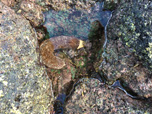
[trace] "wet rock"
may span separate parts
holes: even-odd
[[[23,11],[22,15],[26,17],[26,19],[28,19],[33,26],[37,26],[41,24],[44,20],[42,19],[44,19],[43,14],[42,12],[43,8],[37,4],[34,3],[29,1],[24,0],[22,1],[20,7],[22,11],[23,9]]]
[[[18,15],[16,15],[14,11],[0,2],[0,52],[1,50],[0,57],[0,105],[1,103],[0,109],[0,113],[14,113],[18,114],[27,113],[49,113],[49,105],[50,101],[49,94],[47,91],[49,90],[49,80],[45,74],[45,69],[42,67],[38,65],[38,55],[36,51],[37,45],[37,40],[34,32],[28,21],[24,18]]]
[[[126,94],[118,89],[109,88],[105,86],[97,80],[93,79],[85,79],[84,82],[77,86],[75,91],[73,95],[72,96],[71,100],[68,101],[66,105],[66,113],[88,113],[101,114],[99,113],[111,114],[115,113],[120,114],[131,113],[135,114],[137,113],[141,114],[146,113],[150,113],[152,110],[151,111],[151,106],[146,106],[148,105],[144,102],[138,100],[134,100],[126,95]]]
[[[67,10],[62,11],[58,11],[50,10],[49,11],[44,13],[46,22],[45,20],[44,27],[48,30],[50,37],[65,35],[66,36],[74,36],[80,39],[86,40],[87,38],[88,40],[88,34],[90,34],[91,24],[91,23],[95,21],[99,21],[104,27],[110,15],[110,12],[108,11],[102,11],[103,7],[103,3],[97,2],[95,5],[87,10],[81,9],[77,9],[75,8]]]
[[[108,40],[107,44],[106,53],[103,55],[106,59],[106,63],[104,63],[102,69],[107,75],[109,79],[114,80],[118,79],[119,78],[124,78],[125,80],[133,90],[141,96],[147,97],[151,97],[152,95],[152,89],[151,91],[152,84],[151,69],[152,61],[150,57],[150,52],[151,48],[149,44],[151,43],[151,26],[151,14],[150,16],[151,12],[149,9],[144,9],[149,6],[150,1],[148,2],[142,2],[138,1],[140,2],[136,2],[130,3],[131,2],[124,3],[120,6],[118,8],[113,14],[113,16],[108,26]],[[132,4],[130,5],[127,4]]]

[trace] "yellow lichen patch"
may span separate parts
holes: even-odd
[[[2,90],[0,90],[0,98],[4,96],[4,94]]]
[[[152,60],[152,43],[149,43],[149,47],[145,49],[149,52],[148,53],[149,58],[151,58]]]
[[[6,81],[1,82],[6,86],[8,85],[8,82]]]
[[[13,105],[15,104],[10,105],[12,106],[12,108],[10,112],[16,114],[23,114]]]

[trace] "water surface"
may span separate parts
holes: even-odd
[[[94,6],[89,9],[85,10],[75,9],[75,8],[63,11],[61,11],[49,10],[49,11],[44,13],[45,17],[45,21],[44,26],[46,26],[47,30],[48,30],[49,34],[50,37],[59,36],[61,35],[74,36],[80,39],[86,40],[88,38],[89,30],[90,32],[91,23],[96,20],[100,21],[103,26],[105,26],[106,25],[111,13],[110,11],[102,11],[103,7],[103,3],[101,3],[97,2]]]

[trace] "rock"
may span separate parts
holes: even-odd
[[[76,0],[67,0],[59,1],[53,0],[50,2],[46,2],[43,4],[51,6],[54,10],[64,10],[72,8],[73,6],[77,8],[78,9],[87,9],[94,5],[96,2],[95,0],[91,0],[87,1],[87,0],[82,1]]]
[[[64,67],[65,66],[65,62],[61,59],[58,57],[54,55],[54,50],[65,49],[78,49],[83,47],[83,41],[78,39],[74,37],[68,36],[57,36],[59,37],[54,37],[46,40],[43,42],[42,43],[40,46],[40,50],[42,58],[42,63],[44,64],[50,68],[56,69],[60,69]]]
[[[138,2],[126,2],[120,5],[117,9],[113,14],[113,16],[109,24],[108,29],[108,38],[111,39],[117,39],[122,40],[123,44],[130,48],[130,51],[135,53],[136,56],[141,60],[143,65],[146,66],[151,72],[152,66],[152,45],[151,47],[152,41],[152,28],[151,24],[152,16],[152,12],[150,8],[151,1],[144,1],[138,0]]]
[[[151,91],[152,83],[152,79],[151,74],[152,76],[151,68],[152,62],[150,56],[150,47],[152,30],[151,21],[152,16],[150,15],[151,13],[149,9],[145,9],[147,5],[148,8],[150,2],[146,2],[146,1],[142,2],[138,2],[132,3],[128,2],[124,3],[120,6],[118,8],[113,14],[113,16],[108,26],[107,31],[108,39],[106,51],[105,55],[104,55],[106,59],[106,63],[103,64],[102,70],[107,74],[108,78],[114,80],[120,78],[124,78],[131,88],[141,96],[147,97],[152,97],[152,89]]]
[[[30,20],[30,21],[33,26],[37,26],[41,24],[44,20],[42,19],[44,19],[43,14],[42,12],[43,8],[37,4],[34,3],[29,1],[23,0],[21,3],[20,7],[23,11],[22,15],[26,17],[26,19]]]
[[[109,88],[100,83],[98,80],[94,79],[83,79],[83,82],[76,87],[75,91],[72,96],[70,100],[67,102],[66,107],[66,113],[79,113],[98,114],[102,114],[100,113],[108,114],[112,114],[114,113],[121,114],[119,113],[126,114],[124,113],[128,114],[130,113],[135,114],[140,113],[138,114],[150,113],[152,110],[151,111],[151,106],[148,107],[146,103],[139,100],[135,100],[129,97],[123,92],[118,89]]]
[[[102,71],[107,75],[109,80],[115,80],[119,78],[124,79],[131,89],[133,89],[138,95],[143,97],[148,98],[149,101],[136,100],[129,97],[123,92],[118,89],[113,89],[109,87],[104,86],[95,80],[89,79],[76,87],[76,89],[72,97],[69,101],[66,106],[67,113],[109,113],[107,114],[116,113],[142,113],[140,114],[147,113],[152,113],[151,107],[152,89],[151,91],[152,83],[152,76],[150,67],[144,67],[150,65],[151,60],[149,55],[151,55],[151,16],[150,7],[151,1],[144,1],[138,0],[138,2],[125,2],[120,5],[115,11],[111,20],[108,26],[108,39],[105,52],[103,55],[106,61],[102,66]],[[141,61],[139,56],[146,60]],[[132,49],[136,50],[135,54],[134,54]],[[145,52],[141,50],[145,50],[149,53],[143,53]],[[137,35],[138,31],[140,34],[140,36]],[[145,37],[140,37],[145,35]],[[130,46],[127,44],[131,44]]]
[[[121,0],[113,0],[115,1],[111,0],[105,0],[104,3],[104,10],[108,10],[112,11],[116,9],[117,9],[118,5],[123,1]]]
[[[1,0],[1,2],[10,7],[14,7],[16,5],[16,1],[14,0]]]
[[[43,114],[45,113],[49,113],[49,108],[50,100],[49,93],[47,92],[49,89],[49,80],[47,76],[46,74],[45,76],[45,71],[44,67],[39,66],[38,63],[38,55],[36,51],[37,45],[37,39],[35,35],[35,33],[29,23],[26,19],[18,15],[11,9],[0,2],[0,52],[1,50],[0,57],[0,109],[0,113],[4,114],[5,113],[14,113],[19,114],[28,113],[33,113],[37,114],[39,113]]]

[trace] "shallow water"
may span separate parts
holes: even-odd
[[[49,10],[49,11],[44,13],[45,17],[45,21],[44,25],[47,29],[50,37],[59,36],[61,35],[74,36],[80,39],[86,40],[88,37],[89,32],[91,27],[91,23],[96,20],[100,21],[103,26],[106,26],[107,22],[110,17],[111,12],[109,11],[102,11],[103,9],[103,3],[101,3],[97,2],[94,6],[89,9],[85,10],[80,9],[82,10],[75,9],[75,8],[63,11],[61,11]]]

